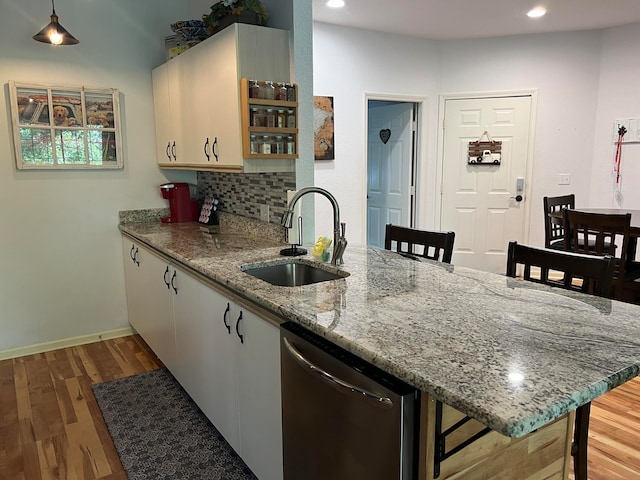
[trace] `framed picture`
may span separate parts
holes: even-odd
[[[314,96],[314,148],[315,160],[335,160],[334,143],[334,114],[333,97],[325,96]]]
[[[10,81],[9,87],[16,167],[20,169],[88,169],[123,168],[120,137],[118,93],[117,89],[90,89],[82,87],[59,87],[21,84]]]

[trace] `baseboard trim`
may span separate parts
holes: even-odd
[[[87,335],[75,337],[21,347],[0,351],[0,360],[15,358],[23,356],[47,352],[53,350],[91,343],[135,334],[131,327],[124,328]]]

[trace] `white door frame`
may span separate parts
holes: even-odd
[[[364,242],[366,245],[367,231],[367,192],[368,180],[367,176],[368,170],[367,160],[368,154],[368,110],[369,100],[380,101],[388,101],[418,104],[418,130],[416,135],[415,156],[416,157],[415,186],[416,191],[414,195],[415,201],[414,221],[418,221],[420,186],[420,174],[421,168],[420,161],[423,145],[426,145],[426,129],[427,97],[418,96],[372,93],[364,92],[364,134],[363,138],[364,148],[363,147],[364,154],[361,160],[362,169],[364,181],[363,184],[363,190],[361,198],[366,199],[363,203],[361,215],[363,222]]]
[[[441,228],[442,214],[442,192],[444,152],[444,126],[445,104],[446,100],[459,99],[483,99],[503,97],[525,96],[531,96],[531,111],[529,133],[530,140],[526,159],[527,169],[524,196],[529,201],[525,202],[524,215],[524,241],[528,242],[530,233],[531,199],[533,172],[533,158],[535,139],[535,128],[537,112],[537,103],[538,89],[532,89],[530,90],[522,90],[487,92],[473,93],[441,94],[439,97],[439,102],[437,144],[437,154],[436,175],[439,193],[436,196],[436,202],[435,221],[439,229]]]

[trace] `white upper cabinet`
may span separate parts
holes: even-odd
[[[234,24],[153,70],[153,81],[158,163],[162,168],[209,169],[232,172],[255,171],[292,171],[294,162],[289,159],[245,159],[243,154],[240,83],[242,77],[286,82],[290,81],[289,50],[289,31],[244,24]]]

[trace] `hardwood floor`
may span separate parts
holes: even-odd
[[[160,368],[162,364],[139,336],[130,336],[34,355],[0,361],[0,480],[15,480],[63,479],[80,480],[98,479],[127,480],[91,390],[93,384]],[[589,450],[589,480],[625,480],[640,479],[640,377],[593,401],[591,412]]]
[[[101,342],[0,361],[0,480],[78,479],[127,479],[91,389],[93,384],[156,369],[163,366],[139,336],[130,336]]]

